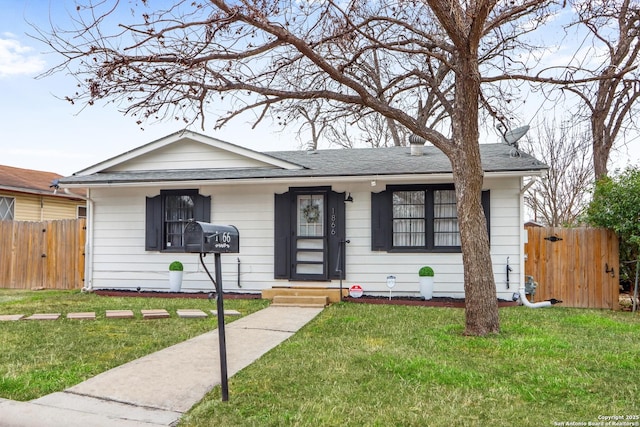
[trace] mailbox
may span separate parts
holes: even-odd
[[[239,253],[239,233],[236,227],[229,225],[217,225],[209,223],[197,221],[192,221],[185,226],[184,233],[184,244],[185,252],[192,253]]]

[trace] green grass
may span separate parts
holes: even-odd
[[[30,400],[54,392],[63,390],[106,370],[216,328],[217,320],[212,316],[206,319],[180,319],[174,314],[177,309],[183,308],[216,309],[215,304],[205,299],[124,298],[104,297],[93,294],[85,294],[75,291],[28,291],[0,290],[0,314],[62,313],[63,317],[56,321],[32,321],[0,322],[0,397],[15,400]],[[237,309],[245,315],[265,307],[268,303],[262,300],[225,299],[225,309]],[[173,315],[170,319],[143,320],[139,310],[165,308]],[[132,309],[137,316],[133,319],[105,319],[105,311],[112,309]],[[97,320],[71,320],[64,318],[67,312],[95,311],[97,315]],[[234,321],[230,316],[227,321]]]
[[[298,333],[229,380],[229,402],[221,402],[218,386],[184,417],[181,426],[551,426],[563,423],[597,423],[600,416],[640,414],[640,315],[631,313],[560,308],[538,309],[515,307],[500,309],[502,333],[484,338],[463,336],[464,311],[460,309],[373,305],[343,303],[330,306]],[[0,323],[0,397],[27,400],[65,388],[119,364],[215,328],[216,318],[144,320],[103,319],[105,309],[133,309],[164,308],[174,313],[177,308],[214,309],[210,301],[102,297],[71,292],[12,292],[0,290],[0,314],[46,312],[97,311],[98,321],[59,320],[51,322],[20,321]],[[225,300],[225,306],[247,314],[266,306],[265,300]]]
[[[630,313],[560,308],[538,309],[515,307],[500,309],[502,332],[497,336],[480,338],[463,336],[464,311],[460,309],[370,305],[342,303],[330,307],[293,337],[230,379],[230,402],[220,402],[220,388],[215,389],[182,420],[181,426],[470,426],[549,426],[572,422],[599,422],[598,416],[617,415],[640,415],[640,316]]]

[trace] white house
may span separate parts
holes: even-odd
[[[436,147],[426,147],[418,156],[408,147],[273,152],[261,153],[186,130],[179,132],[104,161],[58,181],[62,188],[86,188],[88,197],[87,288],[168,291],[168,265],[176,259],[185,265],[183,292],[209,291],[214,287],[200,265],[198,254],[182,253],[184,225],[191,219],[238,227],[240,238],[240,253],[221,255],[224,291],[256,293],[275,286],[301,286],[331,288],[360,284],[366,295],[388,293],[387,276],[395,276],[394,295],[419,295],[417,271],[426,264],[435,270],[434,297],[464,297],[463,272],[450,162]],[[481,155],[485,172],[483,202],[488,221],[497,297],[508,300],[524,277],[523,191],[528,181],[545,174],[548,167],[525,153],[515,157],[512,148],[504,144],[481,144]]]

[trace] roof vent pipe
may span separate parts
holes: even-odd
[[[424,147],[426,140],[423,138],[414,134],[412,134],[409,138],[410,147],[411,149],[410,154],[413,156],[421,156],[423,155]]]

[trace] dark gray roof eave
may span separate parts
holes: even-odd
[[[452,174],[452,170],[432,171],[419,171],[388,173],[372,172],[352,174],[326,174],[314,173],[270,175],[253,175],[235,176],[231,175],[223,176],[208,176],[198,170],[196,174],[189,174],[186,170],[181,172],[180,176],[169,176],[166,172],[159,174],[141,174],[137,176],[131,173],[113,174],[97,174],[84,177],[72,177],[61,179],[59,184],[63,186],[68,185],[103,185],[144,183],[171,182],[189,182],[200,181],[204,182],[231,181],[239,182],[243,181],[270,180],[288,180],[322,178],[335,179],[379,176],[378,177],[406,175],[407,176],[420,175],[443,175]],[[512,173],[524,175],[536,175],[549,168],[541,167],[539,168],[504,170],[485,170],[484,173]]]
[[[386,148],[318,150],[314,152],[296,151],[272,152],[267,154],[277,159],[301,165],[303,169],[260,168],[252,169],[230,169],[226,170],[214,169],[169,170],[118,172],[100,172],[90,175],[75,175],[58,180],[61,185],[91,185],[148,183],[155,182],[207,181],[288,180],[318,178],[345,178],[381,176],[453,174],[450,162],[442,152],[434,147],[424,147],[424,156],[410,156],[410,147],[390,147]],[[504,144],[480,144],[484,173],[516,173],[524,175],[538,174],[549,167],[525,153],[516,157],[511,156],[511,147]]]

